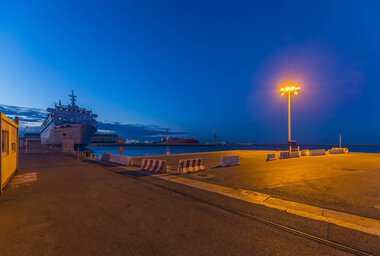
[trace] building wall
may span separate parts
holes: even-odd
[[[1,164],[0,181],[1,181],[0,191],[1,193],[8,182],[18,169],[18,159],[19,149],[18,140],[19,142],[18,135],[18,125],[7,117],[2,113],[0,113],[1,116],[0,121],[0,127],[1,133],[0,138],[1,152],[1,156],[0,160]]]

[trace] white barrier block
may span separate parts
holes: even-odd
[[[333,148],[329,150],[329,153],[332,154],[343,154],[348,153],[348,148]]]
[[[238,156],[221,156],[220,162],[220,166],[222,167],[231,166],[240,165],[240,157]]]
[[[119,163],[123,165],[130,165],[131,159],[131,157],[129,156],[123,155],[122,154],[119,158],[118,164]]]
[[[317,156],[326,155],[326,150],[324,149],[317,149],[315,150],[310,150],[310,156]]]
[[[125,155],[115,154],[111,154],[110,157],[109,161],[114,163],[118,163],[124,165],[130,165],[130,161],[131,157]]]
[[[117,163],[118,161],[118,159],[119,155],[113,154],[111,154],[110,157],[109,162]]]
[[[267,154],[267,158],[266,161],[269,161],[276,160],[276,158],[275,154]]]

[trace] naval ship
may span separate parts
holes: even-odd
[[[92,136],[94,135],[97,130],[97,120],[96,122],[97,115],[91,112],[93,111],[78,107],[76,104],[76,100],[77,96],[75,96],[73,90],[70,95],[71,103],[70,105],[62,105],[60,100],[58,104],[55,104],[55,108],[48,108],[47,110],[49,114],[42,125],[41,138],[41,143],[47,145],[56,145],[61,144],[64,139],[73,140],[75,147],[81,147],[89,144]]]

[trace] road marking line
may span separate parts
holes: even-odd
[[[236,189],[209,183],[176,176],[166,175],[155,175],[157,178],[192,187],[226,196],[232,198],[255,204],[262,205],[267,207],[284,211],[288,213],[307,218],[327,222],[343,227],[378,236],[380,236],[380,220],[360,216],[318,207],[286,200],[275,198],[270,195],[248,190]]]

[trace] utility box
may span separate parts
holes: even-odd
[[[18,124],[16,123],[0,112],[0,128],[1,132],[0,141],[1,148],[0,167],[0,193],[2,193],[5,187],[12,177],[17,171],[19,167],[19,147]]]

